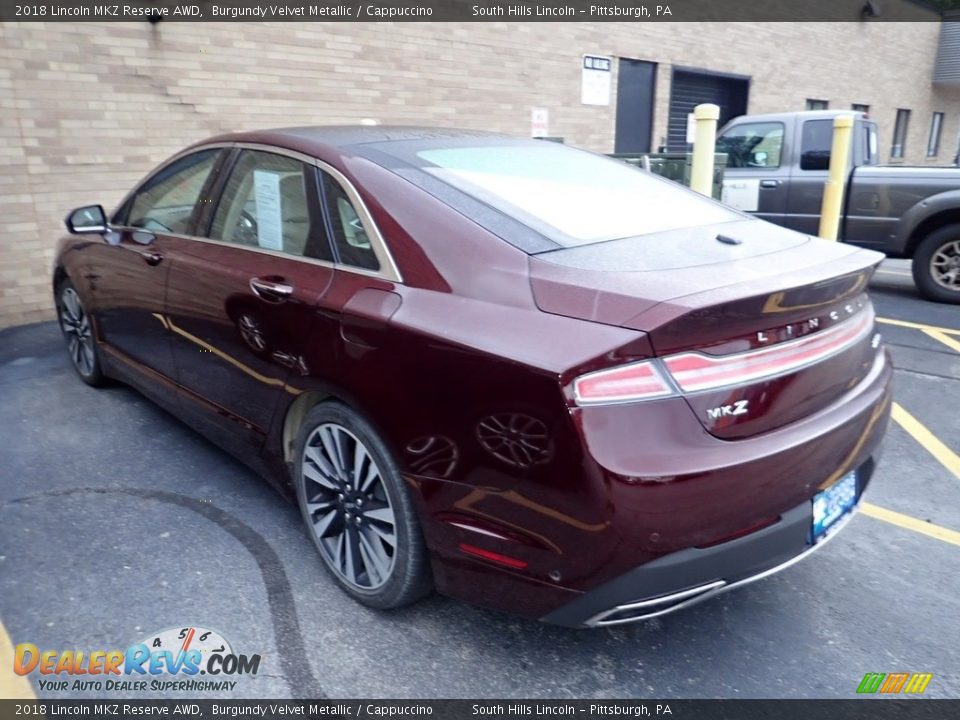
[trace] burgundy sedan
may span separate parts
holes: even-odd
[[[870,478],[891,407],[891,367],[865,290],[881,254],[796,233],[746,216],[622,162],[552,143],[477,132],[429,128],[309,127],[224,135],[196,144],[169,160],[140,183],[108,218],[100,206],[81,207],[66,218],[71,235],[60,241],[52,284],[70,359],[90,386],[115,378],[138,389],[239,458],[299,503],[307,531],[332,578],[356,600],[376,608],[397,608],[435,589],[459,599],[567,626],[605,626],[662,615],[781,570],[824,544],[851,517]]]

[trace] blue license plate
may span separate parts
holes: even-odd
[[[856,472],[851,472],[833,485],[815,495],[812,500],[813,510],[812,535],[814,542],[823,537],[834,524],[851,510],[856,503]]]

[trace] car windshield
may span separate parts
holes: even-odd
[[[735,213],[676,184],[656,177],[620,161],[552,143],[544,142],[425,149],[416,153],[421,168],[426,172],[546,235],[562,246],[570,247],[605,241],[740,219]]]

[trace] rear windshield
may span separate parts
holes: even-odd
[[[734,212],[670,181],[666,181],[620,161],[548,142],[423,149],[415,153],[422,170],[545,235],[562,246],[568,247],[741,219]]]

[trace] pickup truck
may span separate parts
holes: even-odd
[[[839,234],[841,241],[883,252],[890,257],[912,258],[912,273],[918,289],[927,299],[960,304],[960,167],[878,165],[877,125],[864,113],[856,112],[848,177]],[[777,224],[816,236],[818,231],[824,184],[827,179],[832,141],[832,121],[841,111],[810,111],[740,116],[724,126],[717,136],[717,152],[728,155],[721,197],[727,204]]]

